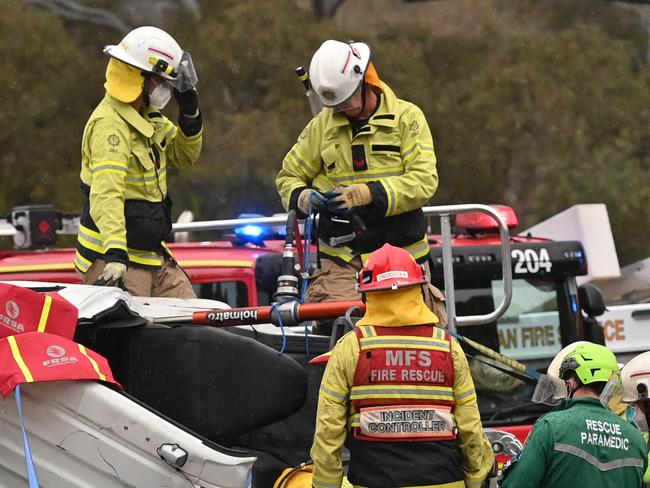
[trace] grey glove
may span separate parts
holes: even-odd
[[[98,278],[93,284],[100,286],[114,286],[123,288],[127,270],[127,266],[125,264],[118,262],[110,262],[106,264],[104,269]]]

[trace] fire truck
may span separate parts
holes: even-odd
[[[602,341],[602,328],[588,327],[589,319],[599,312],[592,307],[593,290],[578,289],[576,277],[587,273],[586,257],[581,244],[575,241],[555,242],[539,236],[508,236],[518,225],[516,213],[508,207],[496,206],[483,213],[475,211],[479,206],[426,207],[425,213],[441,217],[441,234],[430,234],[432,283],[446,292],[451,327],[457,329],[463,336],[519,361],[532,370],[544,371],[552,358],[563,346],[580,339]],[[236,309],[270,306],[274,300],[278,276],[282,275],[285,243],[265,226],[282,224],[284,217],[239,219],[173,225],[176,232],[224,229],[235,230],[230,239],[169,244],[174,256],[187,272],[200,298],[221,301]],[[323,369],[322,365],[308,364],[310,359],[329,350],[336,338],[336,332],[345,330],[346,320],[329,336],[308,335],[303,324],[283,328],[281,335],[275,326],[230,326],[227,331],[264,343],[296,360],[307,372],[307,395],[301,408],[287,418],[252,430],[235,438],[205,435],[210,439],[231,446],[253,449],[258,457],[256,478],[260,486],[266,486],[280,465],[296,465],[306,460],[312,437],[318,386]],[[547,408],[530,402],[535,383],[523,375],[515,374],[464,343],[476,384],[484,426],[511,433],[523,442],[532,424]],[[0,280],[45,281],[59,283],[80,283],[73,267],[74,249],[9,250],[0,254]],[[43,228],[49,232],[63,225],[47,213],[32,213],[28,221],[12,220],[14,242],[17,230],[28,236],[19,238],[19,242],[41,243],[48,240],[37,235]],[[175,420],[179,412],[149,391],[142,393],[148,404]],[[6,226],[5,235],[10,235],[12,229]],[[100,347],[98,352],[111,354]]]

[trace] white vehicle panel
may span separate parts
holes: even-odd
[[[197,311],[216,309],[229,309],[229,305],[221,301],[195,298],[189,299],[132,296],[127,292],[116,287],[111,287],[87,285],[23,281],[3,281],[0,282],[23,287],[41,289],[51,287],[58,288],[57,293],[77,307],[79,312],[79,319],[89,319],[102,312],[112,307],[121,300],[135,313],[152,320],[163,317],[191,315],[192,312]]]
[[[41,488],[118,488],[130,487],[147,488],[170,487],[245,488],[250,487],[254,457],[235,457],[213,449],[196,437],[121,394],[96,382],[63,381],[57,382],[27,384],[22,386],[23,415]],[[23,445],[15,399],[12,395],[0,403],[0,487],[26,486],[25,464]],[[156,450],[165,443],[177,444],[188,453],[188,459],[179,472],[159,457]]]
[[[608,310],[598,318],[598,322],[603,328],[606,344],[614,353],[643,352],[650,350],[650,304],[637,304],[631,305],[608,306]]]

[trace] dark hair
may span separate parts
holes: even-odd
[[[571,378],[574,378],[579,386],[586,388],[590,390],[597,395],[600,395],[607,383],[603,381],[593,382],[588,384],[584,384],[579,378],[575,372],[576,371],[568,370],[563,375],[565,381]]]

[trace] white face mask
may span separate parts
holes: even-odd
[[[162,83],[164,84],[157,85],[149,95],[149,105],[158,109],[161,110],[165,107],[170,100],[172,95],[170,87],[167,83]]]

